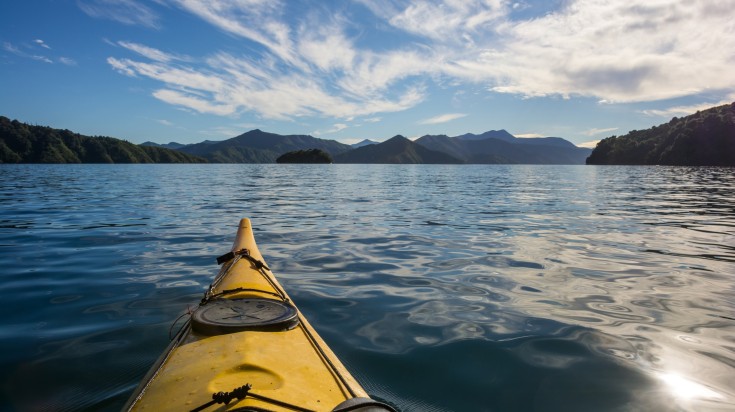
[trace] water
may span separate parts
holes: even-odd
[[[229,250],[240,217],[251,217],[262,254],[300,308],[370,394],[410,411],[693,411],[735,410],[735,169],[698,168],[554,166],[225,165],[0,165],[0,349],[0,410],[118,410],[167,343],[170,324],[189,307],[194,307],[217,270],[214,257]]]

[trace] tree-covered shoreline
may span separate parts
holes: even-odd
[[[96,137],[86,136],[66,130],[56,129],[50,127],[30,125],[0,116],[0,163],[206,163],[204,159],[177,151],[158,147],[137,145],[123,140],[110,137]]]
[[[685,166],[735,166],[735,102],[698,112],[692,115],[680,118],[674,117],[670,122],[644,130],[634,130],[623,136],[613,136],[600,141],[585,162],[590,165],[662,165]]]

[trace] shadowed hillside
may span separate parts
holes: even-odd
[[[417,164],[421,163],[430,164],[455,164],[462,163],[462,161],[448,154],[431,150],[417,144],[402,136],[398,135],[382,143],[369,145],[361,147],[335,157],[335,163],[369,163],[392,164]]]
[[[673,118],[670,122],[644,130],[634,130],[623,136],[612,136],[599,142],[587,160],[587,164],[596,165],[676,165],[699,166],[735,166],[735,103],[709,109],[681,118]]]
[[[570,142],[556,137],[534,138],[516,138],[505,131],[489,131],[480,135],[469,134],[453,137],[442,135],[425,135],[415,142],[432,150],[444,152],[467,163],[476,164],[583,164],[591,150],[577,147]]]
[[[55,129],[48,127],[30,125],[4,117],[0,117],[0,163],[204,163],[203,159],[177,151],[159,147],[136,145],[126,141],[109,137],[91,137],[82,135],[66,130]]]
[[[351,146],[334,141],[315,138],[307,135],[282,135],[264,132],[256,129],[233,138],[218,142],[206,142],[185,146],[177,150],[203,157],[212,162],[221,163],[274,163],[279,156],[285,153],[301,150],[318,149],[328,153],[332,156],[351,150]]]

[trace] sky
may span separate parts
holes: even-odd
[[[399,133],[412,139],[427,134],[457,135],[503,129],[518,137],[558,136],[587,147],[602,138],[648,128],[702,109],[735,101],[735,0],[424,0],[204,0],[30,0],[0,2],[0,115],[31,124],[67,129],[86,135],[112,136],[140,144],[145,141],[190,143],[230,138],[256,128],[277,134],[305,134],[352,144],[364,139],[383,141]]]

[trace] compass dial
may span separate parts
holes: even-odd
[[[258,298],[247,298],[245,299],[222,299],[214,300],[197,309],[192,316],[192,327],[195,332],[210,335],[231,333],[248,330],[261,331],[278,331],[291,329],[299,323],[296,309],[288,303],[272,299]]]

